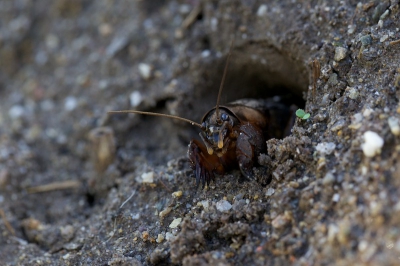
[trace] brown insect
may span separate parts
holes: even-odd
[[[224,105],[219,104],[228,66],[229,59],[231,55],[232,44],[227,57],[223,76],[219,90],[216,106],[206,113],[202,119],[200,124],[185,118],[172,115],[132,110],[114,111],[108,113],[133,113],[147,115],[167,117],[187,122],[201,129],[200,136],[202,142],[195,139],[190,142],[187,154],[193,170],[197,185],[201,182],[203,187],[215,178],[215,174],[223,175],[227,171],[232,169],[239,168],[243,176],[250,179],[254,179],[253,166],[257,164],[258,155],[265,151],[265,141],[270,138],[282,138],[287,134],[288,130],[287,124],[291,119],[291,112],[288,107],[270,99],[259,100],[249,99],[240,100]]]

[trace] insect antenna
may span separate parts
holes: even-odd
[[[220,99],[223,88],[223,87],[226,77],[228,67],[234,42],[234,38],[231,43],[229,51],[227,57],[221,82],[218,94],[216,106],[216,112],[217,122],[221,122],[220,116],[219,113],[219,107]]]
[[[119,111],[110,111],[107,113],[111,114],[126,113],[130,113],[146,115],[164,117],[180,120],[192,124],[190,125],[196,126],[200,128],[202,128],[201,124],[195,122],[191,120],[177,116],[165,114],[158,113],[148,112],[133,110],[123,110]]]

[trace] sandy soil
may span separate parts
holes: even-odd
[[[246,0],[222,1],[206,0],[166,1],[70,1],[66,0],[14,1],[0,0],[0,265],[356,265],[398,265],[400,258],[400,166],[399,162],[400,140],[400,8],[398,0],[368,1],[270,1]],[[134,109],[178,115],[197,121],[215,104],[227,53],[233,38],[235,43],[221,102],[227,102],[245,97],[264,98],[280,95],[289,103],[304,107],[311,117],[307,120],[297,119],[289,138],[267,140],[267,150],[259,156],[258,182],[245,181],[236,169],[218,177],[207,189],[196,188],[186,155],[188,142],[198,136],[198,130],[184,123],[162,118],[128,115],[107,115],[110,110]]]

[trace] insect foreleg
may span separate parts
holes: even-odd
[[[244,176],[250,179],[254,179],[253,166],[257,159],[257,155],[263,150],[262,147],[264,147],[264,140],[262,130],[256,126],[249,124],[244,125],[240,126],[239,135],[236,144],[236,155],[239,167],[241,171]]]
[[[188,153],[188,157],[191,163],[191,167],[195,174],[197,186],[201,181],[203,188],[207,182],[207,186],[213,178],[215,173],[220,174],[224,174],[225,170],[222,164],[221,164],[218,156],[214,154],[209,154],[205,145],[197,140],[192,140],[189,145]]]

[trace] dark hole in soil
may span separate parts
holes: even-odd
[[[304,108],[305,102],[302,95],[308,87],[308,73],[303,65],[276,51],[268,46],[250,44],[240,49],[237,48],[233,50],[221,98],[220,105],[244,98],[263,99],[279,97],[281,103],[285,104],[289,108],[295,106],[299,108]],[[135,136],[129,135],[123,147],[145,157],[152,164],[162,164],[172,159],[185,156],[187,147],[191,139],[198,138],[199,128],[188,125],[177,124],[166,118],[147,117],[143,116],[132,131]],[[216,56],[211,56],[200,60],[197,65],[203,69],[199,71],[193,71],[197,76],[190,77],[193,82],[193,87],[183,101],[179,103],[176,110],[179,115],[200,123],[202,116],[216,105],[217,97],[226,61],[226,55],[215,60]],[[166,107],[171,99],[167,99],[158,103],[155,109],[147,111],[166,113]]]
[[[280,101],[289,107],[293,104],[299,108],[304,108],[306,102],[303,98],[303,93],[308,89],[308,74],[301,62],[296,62],[284,55],[277,53],[271,48],[267,48],[263,49],[259,47],[254,48],[251,44],[249,51],[243,49],[243,51],[233,51],[229,64],[226,78],[221,96],[221,105],[244,98],[265,99],[279,96]],[[227,57],[225,56],[217,60],[206,62],[203,67],[202,81],[194,85],[193,95],[187,97],[194,99],[186,104],[193,108],[191,120],[199,121],[205,113],[216,105],[218,90],[220,86]]]
[[[88,203],[89,207],[93,207],[95,202],[95,195],[88,192],[85,194],[87,203]]]

